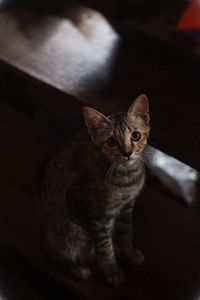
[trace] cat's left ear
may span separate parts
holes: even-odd
[[[92,137],[94,138],[94,136],[99,128],[104,128],[109,126],[110,122],[110,121],[106,116],[94,109],[90,107],[84,107],[83,110],[83,115],[85,122],[85,123],[88,128],[88,130]]]
[[[132,119],[135,117],[139,117],[144,121],[146,125],[148,125],[150,120],[149,111],[149,107],[148,100],[146,96],[147,95],[142,94],[136,98],[128,110],[128,112],[127,114],[130,119]]]

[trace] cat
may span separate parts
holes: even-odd
[[[52,158],[48,164],[41,188],[41,198],[43,219],[45,227],[45,246],[51,254],[65,260],[69,269],[77,278],[85,280],[91,276],[90,262],[95,260],[105,279],[109,284],[118,285],[124,283],[125,276],[117,261],[119,255],[132,265],[139,265],[145,260],[142,252],[134,247],[132,240],[133,236],[132,213],[136,198],[144,184],[145,175],[142,157],[150,130],[149,121],[149,110],[147,97],[142,94],[136,98],[126,113],[118,113],[107,117],[91,107],[84,107],[83,116],[91,138],[87,141],[72,144]]]

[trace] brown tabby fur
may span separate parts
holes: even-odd
[[[132,265],[137,265],[142,263],[144,259],[143,254],[132,245],[132,212],[136,198],[143,186],[145,177],[142,158],[142,154],[146,144],[150,129],[149,125],[148,102],[145,95],[140,95],[133,103],[126,114],[120,113],[107,117],[91,108],[85,107],[83,113],[92,141],[75,143],[52,159],[48,165],[42,187],[41,197],[43,205],[42,213],[45,226],[45,244],[49,251],[67,262],[68,266],[76,277],[83,279],[88,279],[91,273],[89,262],[95,259],[106,281],[115,285],[122,284],[124,280],[124,274],[117,262],[117,256],[119,252],[125,260]],[[138,141],[133,139],[137,139],[138,131],[140,136]]]

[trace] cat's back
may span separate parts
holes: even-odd
[[[42,184],[43,190],[43,198],[51,198],[53,197],[62,198],[66,196],[66,193],[76,195],[83,195],[83,193],[90,184],[102,176],[102,171],[104,163],[102,160],[101,154],[98,150],[94,145],[90,139],[84,138],[78,136],[78,137],[71,141],[63,150],[58,153],[51,159],[47,165]]]
[[[78,143],[77,142],[73,142],[66,146],[63,150],[59,152],[51,158],[46,168],[45,181],[48,182],[48,180],[55,181],[57,177],[58,182],[64,181],[66,185],[69,185],[71,180],[72,180],[76,177],[80,176],[81,171],[85,172],[85,169],[87,165],[86,162],[88,159],[87,157],[89,152],[90,144],[87,140],[86,142],[82,142]]]

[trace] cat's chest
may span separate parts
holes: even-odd
[[[144,177],[145,177],[143,172],[142,171],[139,177],[139,178],[134,177],[132,178],[124,176],[123,180],[123,182],[121,178],[121,182],[115,181],[113,180],[112,184],[110,184],[109,189],[109,200],[116,209],[117,210],[119,210],[123,207],[129,202],[131,201],[135,201],[136,198],[142,188],[144,184]]]
[[[112,200],[113,201],[117,202],[121,202],[123,203],[128,201],[131,199],[135,198],[141,189],[143,185],[143,179],[141,183],[130,187],[119,187],[113,186],[111,187],[109,195]]]
[[[134,169],[134,168],[126,170],[120,169],[115,171],[110,178],[108,186],[110,189],[112,193],[116,195],[116,198],[125,198],[135,194],[136,193],[141,189],[144,183],[144,178],[145,174],[143,168],[139,166],[138,167]]]

